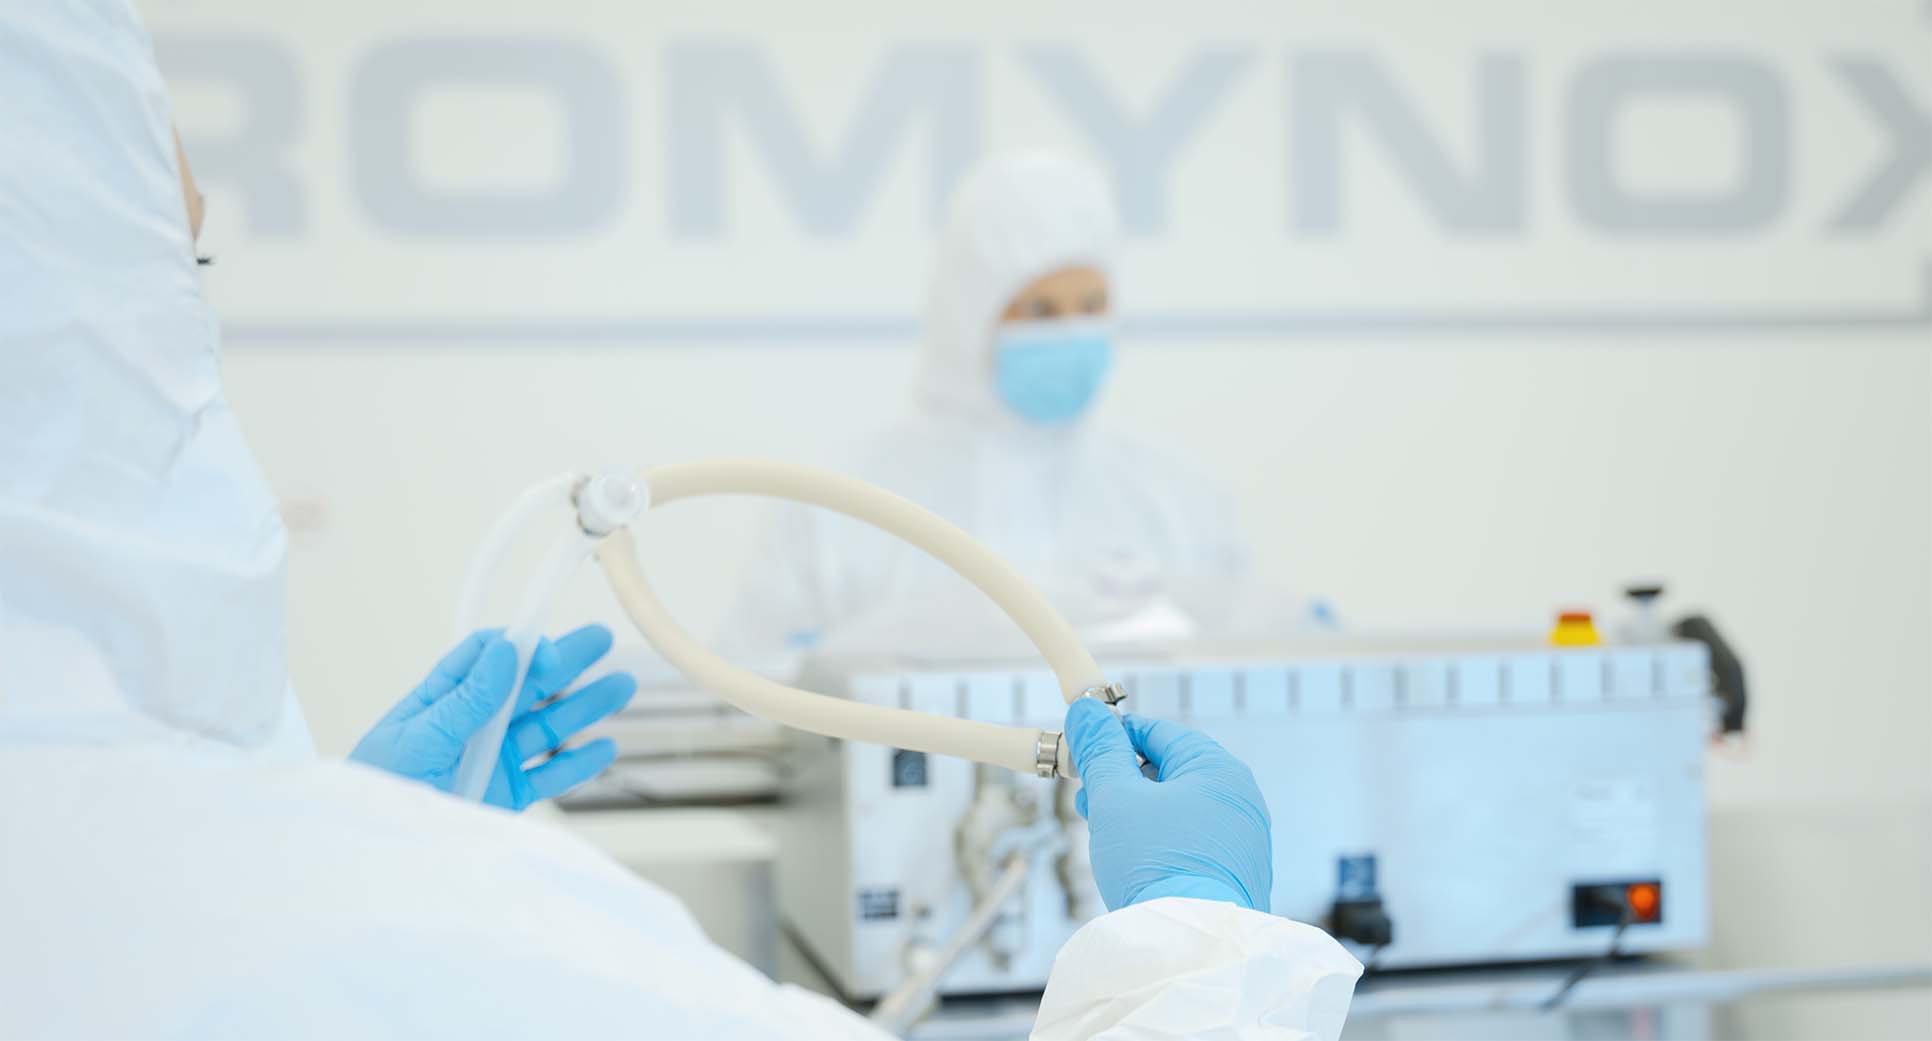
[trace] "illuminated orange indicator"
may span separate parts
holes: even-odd
[[[1634,922],[1657,922],[1660,909],[1660,893],[1658,885],[1647,883],[1628,885],[1625,896]]]

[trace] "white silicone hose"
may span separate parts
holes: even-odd
[[[653,468],[642,473],[653,506],[701,496],[733,494],[774,497],[833,510],[882,529],[931,554],[981,590],[1016,623],[1048,662],[1068,703],[1106,683],[1097,664],[1062,617],[1020,574],[972,537],[916,504],[863,482],[814,468],[758,461],[727,460]],[[855,702],[791,688],[734,666],[697,642],[671,618],[641,572],[628,530],[618,530],[602,541],[595,551],[617,598],[647,640],[689,679],[739,708],[772,721],[822,735],[958,757],[1029,773],[1036,772],[1044,732]],[[1074,777],[1065,742],[1050,734],[1055,769],[1062,777]]]
[[[542,636],[542,624],[567,581],[593,548],[591,537],[574,529],[558,535],[549,549],[503,638],[513,645],[517,658],[511,694],[484,725],[467,740],[455,773],[451,791],[461,799],[483,801],[500,759],[500,750]]]
[[[591,552],[596,538],[633,518],[644,506],[637,483],[627,475],[564,473],[527,488],[489,530],[467,568],[455,615],[454,636],[460,640],[476,628],[488,589],[510,548],[531,528],[540,523],[555,524],[557,507],[574,507],[579,521],[555,538],[503,635],[518,656],[511,690],[520,695],[542,636],[541,626],[571,575]],[[500,757],[500,750],[519,697],[512,695],[466,743],[452,782],[452,791],[461,798],[479,802],[485,798]]]
[[[932,953],[929,960],[882,999],[867,1018],[887,1033],[898,1036],[922,1017],[933,999],[933,992],[947,972],[972,945],[979,942],[1000,919],[1000,914],[1020,891],[1032,866],[1026,849],[1009,854],[988,893],[970,911],[967,919],[939,951]]]
[[[490,580],[500,568],[509,549],[540,516],[554,524],[554,511],[571,506],[572,489],[581,478],[574,473],[565,473],[546,480],[526,490],[492,526],[473,555],[465,573],[453,624],[452,640],[460,640],[476,629]]]

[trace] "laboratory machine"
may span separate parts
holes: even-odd
[[[1703,763],[1715,720],[1711,646],[1667,637],[1657,643],[1554,647],[1541,640],[1366,640],[1252,649],[1171,649],[1156,657],[1107,661],[1127,693],[1126,710],[1180,721],[1212,736],[1252,767],[1275,820],[1272,912],[1323,925],[1378,968],[1418,968],[1603,955],[1614,933],[1622,954],[1698,948],[1709,932]],[[933,988],[942,996],[1039,990],[1064,939],[1102,908],[1084,857],[1087,841],[1066,780],[1036,778],[913,751],[798,735],[780,828],[779,907],[800,946],[849,1000],[880,999],[943,955],[954,961]],[[811,663],[804,684],[866,703],[1011,725],[1050,727],[1064,716],[1064,704],[1050,674],[1028,663],[926,663],[860,657]]]

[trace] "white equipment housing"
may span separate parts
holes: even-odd
[[[1180,721],[1207,733],[1252,767],[1272,813],[1275,858],[1272,912],[1320,925],[1341,896],[1374,896],[1393,922],[1394,938],[1375,958],[1386,969],[1590,956],[1604,951],[1614,924],[1586,920],[1577,887],[1654,883],[1661,898],[1657,921],[1629,925],[1618,948],[1632,954],[1694,948],[1706,943],[1709,918],[1703,766],[1712,721],[1709,652],[1697,642],[1556,649],[1527,642],[1409,642],[1290,650],[1169,653],[1161,660],[1109,662],[1109,674],[1125,683],[1128,712]],[[807,953],[849,999],[876,999],[905,977],[918,952],[938,946],[964,921],[974,902],[961,865],[961,822],[974,802],[978,775],[969,762],[799,735],[800,763],[781,831],[779,909]],[[856,700],[1005,724],[1059,729],[1065,708],[1051,673],[1038,668],[852,660],[814,662],[807,685]],[[1086,843],[1076,820],[1059,849],[1043,850],[1006,919],[944,976],[941,995],[1029,991],[1042,988],[1058,948],[1099,902],[1088,876],[1070,900],[1059,859],[1068,843]],[[1042,829],[1058,828],[1059,781],[1011,776],[1018,804],[1030,802]]]

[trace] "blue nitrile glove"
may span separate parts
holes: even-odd
[[[616,756],[615,744],[606,737],[554,755],[527,769],[524,764],[558,749],[568,738],[625,706],[636,689],[636,681],[626,673],[607,674],[565,697],[538,705],[569,686],[612,647],[612,635],[605,627],[591,624],[552,642],[546,638],[538,644],[503,743],[498,764],[484,798],[490,804],[520,811],[535,802],[561,794],[600,773]],[[516,652],[496,629],[474,633],[441,660],[421,684],[389,711],[356,746],[348,758],[449,791],[467,739],[484,725],[506,699],[515,680]]]
[[[1082,787],[1076,796],[1076,809],[1089,820],[1091,864],[1103,899],[1110,910],[1170,895],[1225,901],[1268,912],[1273,879],[1270,817],[1250,769],[1208,737],[1171,722],[1127,715],[1119,718],[1099,699],[1080,698],[1069,707],[1064,731]],[[1142,775],[1136,751],[1158,771],[1158,781]]]

